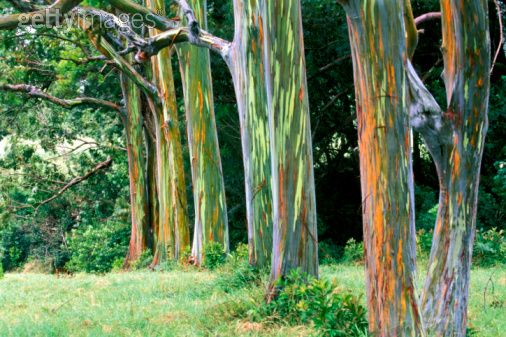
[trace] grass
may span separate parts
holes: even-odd
[[[184,336],[306,336],[315,333],[310,327],[293,327],[249,322],[231,315],[222,315],[220,308],[229,303],[245,302],[250,298],[261,298],[263,289],[257,287],[245,288],[227,293],[215,282],[219,272],[190,270],[186,271],[114,273],[101,276],[85,274],[57,277],[52,275],[32,274],[7,274],[0,282],[0,336]],[[497,267],[485,269],[473,269],[470,296],[469,325],[477,331],[477,336],[490,337],[502,336],[506,328],[506,269]],[[321,276],[335,278],[344,290],[349,290],[358,295],[363,294],[363,266],[334,265],[321,267]],[[487,290],[484,303],[484,288]]]

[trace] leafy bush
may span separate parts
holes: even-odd
[[[359,263],[364,261],[364,246],[363,242],[358,242],[354,239],[352,238],[347,241],[345,248],[344,246],[344,251],[342,261],[346,263]]]
[[[234,251],[229,255],[228,259],[231,259],[235,261],[248,261],[249,259],[249,249],[247,244],[243,243],[239,243],[236,247]]]
[[[153,255],[151,250],[147,248],[131,266],[133,270],[140,270],[145,269],[149,267],[153,261]]]
[[[436,204],[430,208],[425,211],[421,211],[417,214],[416,225],[417,229],[422,229],[426,231],[428,231],[434,228],[436,221],[437,216],[438,204]]]
[[[0,278],[1,280],[4,276],[4,273],[2,264],[0,262]]]
[[[71,257],[65,267],[72,272],[97,272],[99,273],[108,272],[112,269],[114,262],[126,255],[130,230],[128,225],[122,223],[112,222],[108,222],[99,227],[89,226],[85,228],[74,230],[68,240],[68,248]]]
[[[204,248],[204,266],[209,269],[213,270],[220,266],[224,264],[226,260],[226,255],[224,250],[223,245],[217,242],[209,242]]]
[[[433,231],[429,230],[421,229],[417,231],[417,255],[423,258],[427,258],[429,257],[432,244],[433,235]]]
[[[27,259],[30,245],[30,240],[29,238],[20,226],[8,224],[4,227],[0,227],[0,262],[7,271],[21,267]]]
[[[125,259],[124,257],[119,257],[115,259],[112,264],[112,271],[118,272],[122,270],[123,270]]]
[[[246,261],[241,261],[237,263],[234,263],[233,268],[228,268],[220,273],[216,281],[217,287],[221,289],[227,293],[250,286],[256,283],[258,284],[261,279],[262,274],[261,270],[252,266]]]
[[[318,336],[339,337],[345,337],[366,336],[368,325],[366,318],[366,309],[360,302],[360,298],[348,293],[343,293],[339,291],[335,282],[331,282],[325,279],[320,280],[306,275],[295,269],[287,276],[276,283],[278,294],[271,302],[258,309],[255,314],[277,320],[282,320],[289,324],[298,325],[312,323],[319,332]]]
[[[342,248],[329,241],[323,241],[318,243],[318,251],[319,263],[323,265],[328,264],[333,264],[338,262],[342,253]]]
[[[473,252],[473,263],[480,266],[489,266],[497,264],[506,264],[506,242],[504,232],[504,230],[498,230],[493,228],[485,231],[483,230],[478,230],[476,234]]]

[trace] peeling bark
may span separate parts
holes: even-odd
[[[344,4],[347,16],[354,70],[359,140],[365,256],[366,266],[366,289],[370,332],[375,336],[424,336],[423,325],[415,292],[415,270],[416,248],[414,218],[414,200],[409,117],[408,113],[410,105],[405,66],[413,47],[408,48],[407,43],[416,43],[413,36],[406,41],[404,19],[404,6],[402,2],[387,1],[351,0]]]
[[[241,138],[245,178],[246,211],[248,231],[249,263],[260,267],[266,265],[270,262],[272,247],[272,201],[270,141],[267,107],[267,90],[264,71],[266,67],[264,63],[263,17],[259,2],[234,0],[235,35],[227,62],[232,75],[236,95],[241,131]]]
[[[229,252],[229,244],[228,221],[224,181],[216,126],[209,50],[187,44],[180,44],[177,48],[180,64],[180,69],[183,86],[192,177],[195,215],[195,220],[192,253],[199,265],[203,262],[203,253],[206,246],[209,242],[217,242],[222,244],[225,252]],[[205,0],[191,0],[190,4],[196,19],[203,28],[207,28],[206,8],[207,4]]]
[[[171,52],[169,48],[165,48],[151,58],[152,74],[160,95],[160,104],[153,104],[153,118],[155,126],[155,141],[157,160],[157,188],[158,194],[159,220],[158,231],[156,235],[155,251],[153,265],[172,259],[178,260],[189,245],[189,220],[187,210],[187,202],[183,160],[181,138],[179,127],[179,120],[171,60]],[[160,14],[165,11],[164,1],[160,0],[147,1],[148,7]],[[151,31],[150,34],[155,35],[157,31]]]
[[[146,186],[147,180],[143,153],[144,149],[143,138],[143,127],[140,92],[136,85],[126,78],[125,76],[121,75],[121,83],[127,115],[125,133],[126,133],[130,187],[131,213],[131,235],[128,252],[125,264],[128,265],[137,260],[146,248],[149,229],[148,218],[148,198]]]
[[[464,2],[453,0],[441,0],[443,36],[444,75],[447,97],[447,110],[441,117],[445,126],[441,131],[441,136],[445,141],[439,143],[433,155],[438,173],[440,185],[439,207],[430,257],[428,272],[422,296],[422,307],[429,334],[433,336],[465,336],[467,323],[468,292],[473,241],[475,232],[477,203],[480,169],[488,123],[487,116],[488,110],[490,59],[491,55],[489,35],[487,2],[483,0],[469,0]],[[433,140],[426,138],[428,142]]]
[[[298,268],[302,271],[312,275],[318,276],[317,225],[311,134],[305,63],[300,0],[295,0],[265,1],[262,31],[264,38],[265,75],[267,86],[267,91],[271,157],[273,220],[273,243],[271,277],[271,286],[279,278],[285,275],[292,269]]]

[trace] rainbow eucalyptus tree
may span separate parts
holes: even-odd
[[[318,255],[316,209],[311,134],[301,14],[300,0],[279,0],[277,1],[265,1],[262,33],[264,41],[265,75],[267,94],[271,159],[273,218],[273,243],[271,277],[271,283],[292,269],[299,268],[304,272],[318,276]]]
[[[160,105],[152,105],[154,134],[156,151],[158,208],[158,224],[155,236],[155,248],[153,266],[168,259],[178,259],[189,246],[189,221],[187,211],[186,186],[185,181],[181,139],[179,128],[179,120],[171,60],[171,48],[164,48],[155,56],[151,56],[152,77],[161,96]],[[147,1],[148,8],[155,10],[162,16],[165,12],[164,2],[159,0]],[[152,29],[150,35],[156,35],[159,31]]]
[[[129,0],[110,0],[110,4],[118,10],[132,14],[140,14],[145,23],[151,24],[161,32],[147,39],[138,35],[129,25],[110,13],[88,8],[80,8],[78,0],[59,0],[55,6],[61,9],[60,15],[72,9],[83,22],[91,14],[95,22],[83,25],[95,47],[108,59],[146,95],[150,105],[163,110],[167,105],[158,88],[144,78],[124,57],[124,53],[135,52],[137,61],[142,61],[177,43],[186,42],[215,51],[223,57],[231,70],[239,105],[245,163],[248,219],[252,263],[261,264],[268,260],[271,243],[270,234],[272,229],[274,245],[272,280],[282,275],[292,268],[299,268],[313,274],[317,273],[316,219],[310,129],[299,1],[281,0],[267,3],[261,0],[257,3],[235,0],[236,32],[234,42],[230,43],[201,29],[190,6],[183,0],[178,0],[188,25],[183,26]],[[0,27],[11,27],[20,17],[0,17]],[[31,12],[23,19],[46,17],[47,13]],[[167,127],[172,127],[177,121],[168,119]],[[118,37],[128,42],[126,46],[118,42]],[[273,198],[271,207],[269,203],[269,194]]]
[[[229,252],[229,244],[228,221],[224,181],[216,126],[209,50],[186,44],[182,44],[177,47],[183,87],[192,177],[195,217],[192,255],[198,264],[202,263],[203,251],[208,243],[215,242],[222,244],[224,251]],[[195,18],[202,28],[207,29],[207,0],[191,0],[190,4],[193,9]]]
[[[263,1],[256,1],[234,0],[235,35],[227,58],[235,89],[241,130],[241,139],[244,165],[246,208],[248,231],[249,260],[252,265],[261,266],[267,265],[270,261],[272,249],[272,202],[270,140],[267,107],[267,90],[264,71],[265,67],[264,59],[263,16],[261,5]]]
[[[442,0],[444,75],[447,97],[447,110],[443,112],[418,76],[410,60],[415,49],[418,36],[409,1],[391,2],[359,1],[342,1],[347,14],[354,68],[361,163],[367,286],[370,328],[373,333],[382,336],[404,335],[465,336],[466,328],[468,292],[472,247],[474,237],[479,173],[487,124],[490,60],[487,3],[481,0],[460,1],[454,0]],[[412,176],[409,130],[410,126],[420,132],[436,165],[440,186],[439,206],[427,276],[420,303],[414,295],[415,240],[414,231]]]
[[[121,75],[121,85],[125,104],[126,116],[125,130],[127,145],[130,187],[131,213],[131,234],[128,253],[126,261],[127,264],[137,260],[146,249],[148,242],[149,231],[148,214],[148,203],[147,178],[145,168],[143,134],[143,123],[141,99],[141,94],[138,88],[129,80]]]
[[[440,126],[422,134],[429,148],[436,166],[440,185],[439,205],[427,276],[422,294],[422,307],[429,334],[436,336],[466,336],[468,294],[472,249],[474,240],[480,170],[488,122],[487,117],[490,80],[490,45],[487,0],[441,0],[443,37],[444,77],[447,103],[446,111],[439,115]]]
[[[415,262],[416,248],[414,218],[413,182],[409,125],[407,76],[404,65],[407,55],[402,2],[389,1],[352,0],[344,2],[348,24],[354,71],[359,141],[363,223],[366,271],[366,288],[368,307],[369,328],[374,336],[419,336],[423,330],[415,289]]]

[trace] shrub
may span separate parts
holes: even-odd
[[[347,241],[345,248],[344,246],[344,251],[342,261],[346,263],[359,263],[364,261],[364,246],[363,242],[358,242],[354,239],[352,238]]]
[[[424,258],[428,258],[429,257],[432,244],[433,235],[433,231],[431,230],[420,229],[417,233],[417,253],[420,257]]]
[[[128,225],[122,223],[108,222],[99,227],[91,226],[81,229],[74,230],[68,240],[68,249],[70,254],[70,258],[65,267],[72,272],[99,272],[97,273],[109,272],[112,268],[115,261],[125,256],[128,248],[128,241],[130,230]]]
[[[209,268],[207,269],[213,270],[220,266],[224,264],[226,260],[226,255],[222,244],[217,242],[209,242],[204,248],[204,267]]]
[[[4,276],[4,273],[2,263],[0,263],[0,278],[1,280]]]
[[[134,270],[140,270],[145,269],[149,267],[153,261],[153,255],[151,250],[150,249],[146,249],[139,257],[136,261],[132,263],[131,268]]]
[[[119,257],[115,259],[112,264],[112,271],[118,272],[122,270],[123,270],[125,259],[124,257]]]
[[[416,225],[417,229],[422,229],[426,231],[428,231],[434,228],[436,221],[437,216],[438,204],[434,204],[432,208],[425,210],[427,211],[422,211],[417,214]]]
[[[480,266],[489,266],[497,264],[502,264],[506,263],[506,244],[504,230],[498,230],[493,228],[485,231],[483,230],[478,230],[476,234],[473,252],[473,263]]]
[[[319,263],[323,265],[328,264],[333,264],[338,262],[342,253],[342,248],[340,252],[340,247],[333,243],[328,241],[323,241],[318,243],[318,249]]]
[[[0,223],[0,262],[7,271],[21,267],[25,262],[28,256],[30,244],[30,241],[28,237],[21,227],[14,224],[9,224],[4,225]]]
[[[255,267],[250,265],[247,260],[245,261],[243,260],[235,263],[221,273],[216,280],[217,287],[228,293],[234,290],[241,289],[254,284],[260,282],[262,274],[262,271]]]
[[[319,332],[318,336],[339,337],[347,337],[364,336],[367,330],[366,309],[360,302],[360,298],[348,293],[343,293],[339,291],[335,282],[331,282],[325,279],[320,280],[306,275],[295,269],[287,276],[276,283],[276,288],[279,292],[277,296],[268,304],[256,311],[261,316],[267,316],[271,319],[284,321],[289,324],[296,325],[312,323]]]
[[[236,262],[245,261],[249,261],[249,249],[247,244],[243,243],[239,243],[236,247],[236,248],[228,257],[229,261],[230,259]]]

